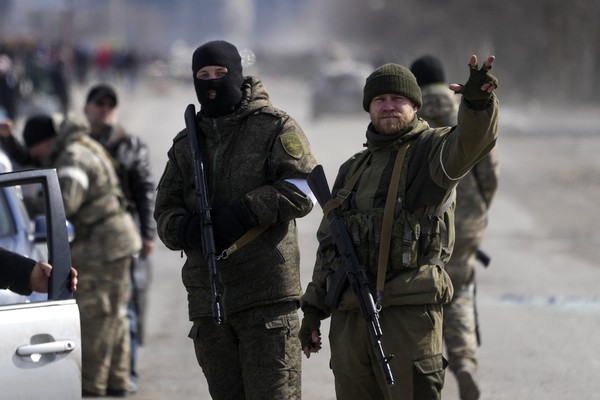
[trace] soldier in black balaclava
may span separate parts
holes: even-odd
[[[206,116],[214,118],[218,117],[231,113],[241,101],[242,97],[242,92],[241,88],[244,78],[242,71],[242,67],[241,58],[235,46],[225,41],[211,41],[197,48],[193,55],[192,62],[193,78],[197,97],[202,107],[202,111]],[[226,68],[226,74],[216,79],[199,78],[198,74],[201,69],[207,66],[218,66]]]
[[[224,322],[217,326],[212,314],[211,287],[207,260],[202,248],[203,230],[196,189],[194,161],[185,128],[176,135],[168,152],[168,161],[157,190],[155,213],[159,236],[168,248],[186,253],[181,276],[187,291],[189,318],[194,323],[188,336],[193,340],[196,357],[206,379],[211,399],[301,399],[301,357],[298,310],[301,293],[300,256],[296,219],[307,215],[313,206],[306,178],[316,165],[309,143],[300,126],[290,115],[274,106],[263,83],[256,77],[243,75],[241,58],[235,46],[225,41],[212,41],[197,47],[192,58],[192,70],[195,92],[202,108],[196,115],[197,140],[203,156],[215,248],[218,255],[227,249],[227,254],[216,262],[218,291],[222,294]]]

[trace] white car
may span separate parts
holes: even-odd
[[[80,399],[82,394],[81,387],[81,339],[79,313],[78,307],[69,288],[71,261],[65,214],[58,180],[55,169],[43,169],[39,170],[29,170],[0,174],[0,186],[10,186],[40,183],[44,190],[47,228],[49,262],[54,266],[49,282],[48,300],[23,304],[0,305],[0,379],[0,398],[13,400],[50,399]]]

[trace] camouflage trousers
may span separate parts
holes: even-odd
[[[466,364],[477,365],[476,356],[477,344],[475,310],[475,300],[474,296],[476,252],[481,240],[480,238],[464,238],[456,241],[454,250],[451,259],[446,268],[455,289],[452,301],[444,306],[444,327],[443,334],[451,370],[455,371]]]
[[[249,400],[274,399],[297,400],[301,398],[301,349],[298,337],[299,324],[296,301],[257,307],[226,316],[226,324],[217,326],[211,316],[195,320],[189,336],[193,340],[197,359],[208,383],[211,398],[217,400]]]
[[[455,293],[452,301],[444,306],[444,328],[443,333],[450,369],[454,371],[467,364],[477,366],[476,354],[477,344],[476,325],[474,307],[474,299],[473,292],[474,286],[473,284],[460,291]]]
[[[329,340],[331,348],[331,366],[335,379],[336,399],[341,400],[404,400],[441,399],[441,395],[447,363],[442,354],[442,305],[421,305],[391,306],[383,309],[380,314],[380,322],[383,333],[382,344],[385,355],[395,355],[390,364],[395,383],[392,387],[387,384],[372,345],[371,338],[362,315],[359,311],[334,311],[331,317]]]
[[[78,289],[75,295],[80,310],[82,351],[82,385],[84,390],[101,395],[105,394],[107,388],[115,390],[124,390],[128,386],[130,374],[130,360],[129,327],[126,310],[130,295],[130,278],[131,258],[128,257],[114,261],[100,264],[73,260],[73,264],[78,267]]]

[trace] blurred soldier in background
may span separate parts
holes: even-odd
[[[452,301],[444,306],[444,319],[443,332],[450,368],[458,380],[461,400],[477,400],[480,395],[477,373],[476,349],[478,345],[478,336],[475,297],[475,265],[479,248],[487,222],[487,215],[489,207],[498,185],[499,172],[496,146],[476,164],[460,181],[457,187],[457,194],[455,216],[455,241],[454,250],[446,268],[454,287],[454,295]],[[428,55],[415,60],[410,67],[422,91],[423,105],[418,111],[418,116],[426,121],[431,127],[455,126],[457,122],[458,102],[454,92],[448,88],[442,63],[435,57]]]
[[[103,146],[110,161],[118,177],[121,189],[126,199],[126,208],[137,223],[142,245],[140,252],[135,255],[132,270],[132,294],[128,312],[130,322],[131,348],[131,383],[129,388],[131,392],[136,392],[138,377],[136,363],[138,345],[143,343],[148,289],[151,277],[151,256],[156,235],[156,223],[153,217],[155,185],[151,170],[149,148],[140,138],[127,133],[123,127],[117,123],[117,110],[118,100],[116,92],[110,85],[98,84],[89,89],[83,112],[89,124],[89,135]],[[36,160],[32,159],[29,153],[12,134],[12,120],[0,121],[0,143],[12,161],[21,166],[36,165]]]
[[[79,289],[75,296],[80,310],[82,335],[82,384],[84,397],[109,396],[123,397],[127,395],[130,378],[129,323],[127,319],[127,304],[130,298],[130,275],[133,255],[141,248],[140,238],[133,219],[123,206],[124,200],[112,162],[105,149],[85,133],[85,126],[65,119],[59,126],[50,116],[41,115],[28,118],[22,135],[30,156],[38,166],[57,169],[67,218],[73,223],[76,234],[71,246],[72,261],[78,268]]]
[[[117,121],[118,96],[114,88],[106,84],[98,84],[89,89],[86,99],[84,113],[89,124],[90,136],[104,146],[112,158],[120,182],[121,188],[127,200],[127,209],[137,223],[142,242],[142,249],[134,261],[132,272],[132,300],[128,309],[131,327],[131,353],[132,357],[131,374],[132,372],[130,391],[137,391],[138,376],[137,371],[137,346],[143,344],[147,301],[147,292],[151,276],[151,259],[156,233],[156,223],[153,217],[155,185],[151,169],[149,147],[139,137],[129,134]]]
[[[243,75],[241,58],[236,46],[224,41],[211,41],[197,48],[192,57],[193,82],[201,108],[196,117],[199,146],[204,158],[216,251],[220,254],[234,243],[240,243],[238,250],[217,261],[218,289],[222,294],[225,322],[218,326],[212,316],[210,279],[207,262],[202,250],[202,234],[192,154],[186,129],[178,133],[168,154],[168,162],[158,186],[155,216],[161,240],[172,250],[183,250],[187,257],[181,274],[188,293],[189,317],[194,324],[188,336],[193,340],[197,359],[206,377],[212,399],[301,399],[301,351],[298,336],[299,323],[297,310],[301,293],[299,244],[295,219],[305,216],[313,207],[306,178],[316,164],[303,131],[292,117],[272,105],[263,83],[256,78]]]
[[[19,93],[18,81],[16,76],[13,71],[13,63],[11,57],[6,54],[0,54],[0,121],[3,121],[7,119],[14,121],[17,116],[17,104]]]

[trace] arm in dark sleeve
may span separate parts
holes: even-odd
[[[173,149],[171,148],[168,153],[169,158],[164,171],[158,183],[154,216],[157,223],[157,232],[159,237],[166,247],[172,250],[180,250],[186,248],[185,244],[182,240],[180,232],[183,219],[192,214],[187,208],[184,199],[184,184],[181,175],[181,171],[178,166],[177,161],[173,154]]]
[[[27,166],[33,164],[33,161],[27,150],[23,144],[17,140],[14,135],[11,135],[7,137],[1,137],[0,142],[3,148],[10,159],[14,162],[22,166]]]
[[[153,217],[155,198],[155,185],[152,173],[148,146],[137,138],[133,141],[134,145],[133,151],[135,155],[135,159],[127,172],[129,176],[130,188],[135,208],[139,218],[141,235],[145,239],[154,239],[156,235],[156,223]]]
[[[23,295],[27,295],[31,294],[30,283],[30,276],[36,262],[33,260],[2,248],[0,248],[0,288],[5,289],[9,289],[15,292]]]

